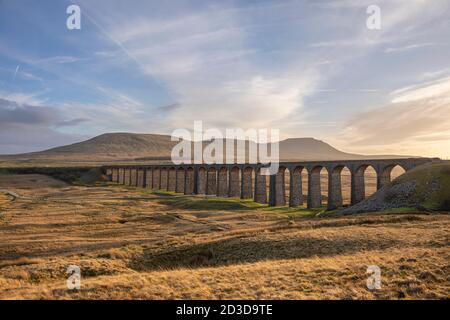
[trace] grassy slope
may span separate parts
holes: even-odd
[[[425,208],[431,210],[441,210],[450,211],[450,162],[441,162],[443,163],[438,163],[420,166],[408,172],[394,180],[392,183],[394,185],[411,181],[416,181],[417,185],[413,196],[421,200],[421,205]],[[434,189],[432,186],[437,184],[438,187]]]
[[[417,167],[400,176],[382,188],[365,200],[341,211],[344,214],[351,214],[369,212],[388,212],[397,213],[401,211],[417,212],[420,211],[450,211],[450,162],[445,161],[427,164]]]

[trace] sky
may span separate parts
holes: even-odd
[[[76,142],[107,132],[125,132],[170,134],[176,128],[193,128],[194,121],[202,120],[205,128],[279,129],[281,138],[312,137],[325,141],[344,151],[368,154],[393,154],[450,157],[450,0],[407,0],[253,1],[175,1],[126,1],[108,0],[64,1],[0,0],[0,154],[28,152]],[[66,8],[74,3],[81,9],[81,29],[68,30]],[[366,22],[373,14],[366,9],[371,5],[380,7],[380,29],[369,29]]]

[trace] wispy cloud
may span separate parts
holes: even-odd
[[[396,90],[390,94],[393,96],[392,103],[410,102],[415,101],[427,99],[446,99],[450,97],[450,77],[446,77],[448,78],[444,78],[422,84],[410,86]]]
[[[55,124],[56,127],[70,127],[79,125],[79,124],[91,121],[90,119],[82,118],[75,118],[77,119],[65,120],[61,121]]]
[[[182,106],[178,103],[174,103],[172,104],[166,105],[158,107],[157,110],[158,111],[164,114],[167,114],[175,111],[179,109]]]
[[[420,44],[415,44],[398,47],[395,47],[387,48],[383,51],[386,53],[389,53],[402,52],[410,50],[423,48],[425,47],[438,46],[443,44],[433,43],[422,43]]]
[[[268,126],[273,121],[287,116],[293,111],[302,107],[304,96],[311,93],[319,78],[320,58],[303,61],[294,60],[290,62],[289,70],[280,72],[263,70],[253,61],[256,50],[248,45],[249,33],[240,23],[239,10],[204,10],[171,19],[145,18],[115,14],[113,20],[106,19],[104,15],[91,8],[90,16],[104,32],[137,61],[142,71],[165,85],[179,103],[176,113],[168,114],[168,121],[174,127],[190,125],[195,120],[201,119],[212,126],[233,126],[237,125],[256,126]],[[303,68],[309,63],[314,67]]]
[[[40,64],[46,65],[51,64],[65,64],[72,63],[84,60],[84,59],[78,57],[70,56],[52,56],[54,57],[50,57],[42,59],[36,60],[34,63],[39,65]]]
[[[18,64],[16,68],[17,69],[15,69],[13,77],[13,82],[15,79],[20,66]]]
[[[371,111],[358,114],[354,116],[348,121],[343,130],[336,138],[337,143],[342,145],[344,141],[351,141],[351,145],[345,147],[356,149],[360,147],[365,147],[373,150],[381,146],[395,150],[395,146],[401,150],[403,146],[409,145],[409,150],[422,148],[428,155],[430,151],[425,149],[432,147],[434,143],[440,142],[448,137],[450,132],[450,78],[445,78],[432,83],[426,83],[397,90],[391,94],[395,97],[389,104]],[[450,140],[446,143],[450,145]]]

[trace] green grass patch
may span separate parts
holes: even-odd
[[[161,190],[151,189],[146,189],[149,193],[154,194],[160,196],[175,196],[178,194],[172,191]]]
[[[154,191],[153,194],[168,196],[165,198],[157,199],[160,203],[184,209],[201,210],[252,210],[267,207],[267,205],[255,203],[251,200],[245,200],[234,198],[208,197],[180,195],[163,191]]]
[[[307,209],[305,206],[293,207],[284,206],[274,207],[270,207],[266,204],[260,204],[255,202],[251,199],[227,198],[217,197],[213,196],[209,197],[203,196],[193,196],[181,195],[173,192],[157,190],[149,190],[148,192],[155,195],[164,196],[164,198],[158,199],[158,202],[164,204],[184,209],[201,210],[255,210],[270,213],[289,218],[314,216],[319,213],[324,214],[328,214],[325,207],[311,209]]]

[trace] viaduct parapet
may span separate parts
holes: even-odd
[[[301,205],[306,202],[308,208],[322,207],[321,182],[321,172],[324,167],[328,174],[328,193],[327,208],[331,210],[343,206],[342,194],[341,173],[344,168],[348,168],[351,175],[351,205],[355,204],[365,199],[365,171],[369,166],[375,170],[377,177],[377,190],[390,181],[392,169],[398,165],[406,171],[423,164],[440,160],[436,158],[401,158],[394,159],[328,161],[280,162],[278,173],[269,176],[261,174],[261,170],[264,166],[260,164],[192,164],[172,165],[168,164],[152,165],[141,165],[105,166],[104,169],[110,181],[123,185],[171,191],[188,195],[199,194],[223,197],[232,197],[244,199],[252,199],[258,203],[267,203],[271,206],[281,206],[288,205],[293,207]],[[301,174],[304,169],[308,176],[308,185],[303,187]],[[304,200],[303,191],[307,187],[307,198]],[[289,173],[289,179],[285,179],[287,169]],[[286,197],[286,190],[289,190],[289,198]]]

